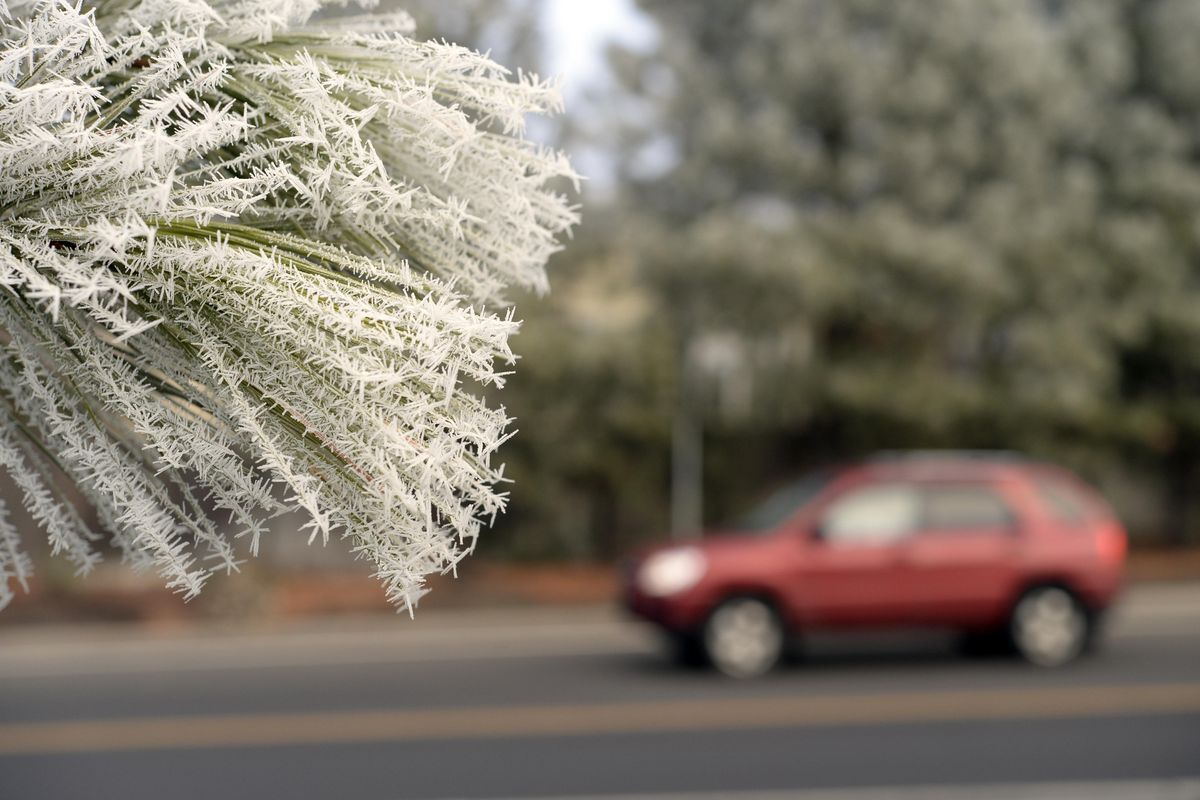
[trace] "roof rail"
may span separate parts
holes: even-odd
[[[924,449],[920,450],[888,450],[877,452],[866,460],[871,463],[916,460],[953,459],[966,459],[984,461],[997,461],[1014,462],[1027,460],[1027,456],[1017,451],[1007,450],[960,449]]]

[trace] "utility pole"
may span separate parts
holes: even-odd
[[[676,540],[685,540],[699,537],[703,526],[703,423],[699,381],[699,366],[694,342],[690,337],[679,349],[677,395],[675,412],[672,427],[671,472],[671,537]]]

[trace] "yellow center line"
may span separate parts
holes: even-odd
[[[293,713],[258,713],[0,724],[0,755],[51,753],[290,745],[351,742],[434,740],[852,725],[865,725],[973,720],[1033,719],[1200,712],[1200,682],[1170,684],[979,690],[708,699],[622,703]]]

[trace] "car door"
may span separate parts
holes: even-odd
[[[835,626],[852,625],[887,625],[904,619],[908,612],[900,568],[900,549],[903,541],[916,527],[920,505],[916,488],[906,482],[864,483],[848,489],[831,499],[819,513],[817,523],[809,533],[795,586],[801,623]]]
[[[1011,595],[1016,577],[1017,517],[1000,484],[965,482],[930,482],[920,486],[920,522],[918,530],[903,543],[903,559],[914,622],[930,624],[985,624],[1003,614]]]

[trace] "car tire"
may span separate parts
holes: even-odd
[[[1016,652],[1028,662],[1041,667],[1058,667],[1075,660],[1086,650],[1090,642],[1093,622],[1087,610],[1075,595],[1065,588],[1057,585],[1047,585],[1033,588],[1025,592],[1014,605],[1010,618],[1009,633]]]
[[[703,640],[706,655],[713,666],[725,675],[736,678],[748,678],[760,676],[771,670],[781,658],[785,648],[785,637],[782,623],[774,608],[762,599],[748,596],[730,598],[718,606],[709,616],[704,627]]]

